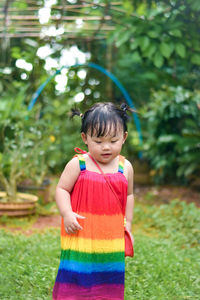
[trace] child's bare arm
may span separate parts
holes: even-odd
[[[61,215],[64,219],[64,223],[66,232],[69,233],[73,233],[77,231],[78,230],[82,229],[77,220],[77,218],[85,218],[77,214],[72,211],[70,193],[71,192],[80,172],[79,163],[77,158],[73,158],[66,166],[60,178],[56,188],[56,197],[55,195],[57,205]]]
[[[133,217],[134,203],[133,184],[133,174],[134,176],[133,168],[130,162],[129,161],[127,166],[128,168],[128,186],[127,201],[125,214],[126,216],[126,225],[127,229],[131,232],[132,228],[132,221]]]

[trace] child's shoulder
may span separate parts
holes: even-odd
[[[131,162],[129,160],[125,159],[124,164],[124,171],[128,174],[133,174],[134,173],[133,166]]]
[[[65,169],[66,167],[69,171],[70,169],[72,170],[76,170],[78,171],[80,169],[79,164],[79,158],[76,156],[74,156],[69,162],[68,160],[68,164],[67,162]]]
[[[125,158],[124,163],[124,165],[128,168],[134,169],[133,168],[132,163],[128,160]]]

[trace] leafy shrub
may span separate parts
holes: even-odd
[[[147,122],[146,137],[146,141],[144,145],[144,155],[150,162],[151,166],[154,170],[155,174],[155,181],[158,183],[188,183],[191,179],[199,174],[200,170],[200,157],[199,153],[200,147],[200,113],[198,105],[200,102],[200,91],[197,90],[193,92],[186,90],[181,87],[163,87],[162,90],[152,92],[152,100],[146,107],[144,117]]]
[[[46,156],[46,152],[49,147],[48,132],[48,127],[44,121],[45,120],[40,119],[34,114],[30,114],[27,109],[27,107],[24,102],[25,98],[26,87],[22,87],[19,91],[16,90],[14,94],[10,91],[2,95],[0,105],[0,184],[6,192],[9,200],[16,200],[17,185],[25,179],[30,179],[40,185],[47,171]]]

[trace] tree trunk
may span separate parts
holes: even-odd
[[[17,202],[17,187],[16,180],[14,179],[12,179],[8,188],[6,191],[7,192],[8,202]]]
[[[1,174],[0,175],[0,181],[2,186],[6,193],[8,202],[16,202],[17,200],[17,187],[16,180],[14,179],[11,180],[9,184],[8,180]]]

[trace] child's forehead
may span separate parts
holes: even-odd
[[[111,125],[112,126],[108,127],[104,134],[99,135],[99,130],[94,128],[92,132],[92,137],[100,137],[98,138],[103,137],[110,138],[118,136],[123,134],[123,127],[119,125],[119,127],[118,125],[116,129],[115,127]],[[91,130],[88,131],[90,132],[88,132],[91,137]]]

